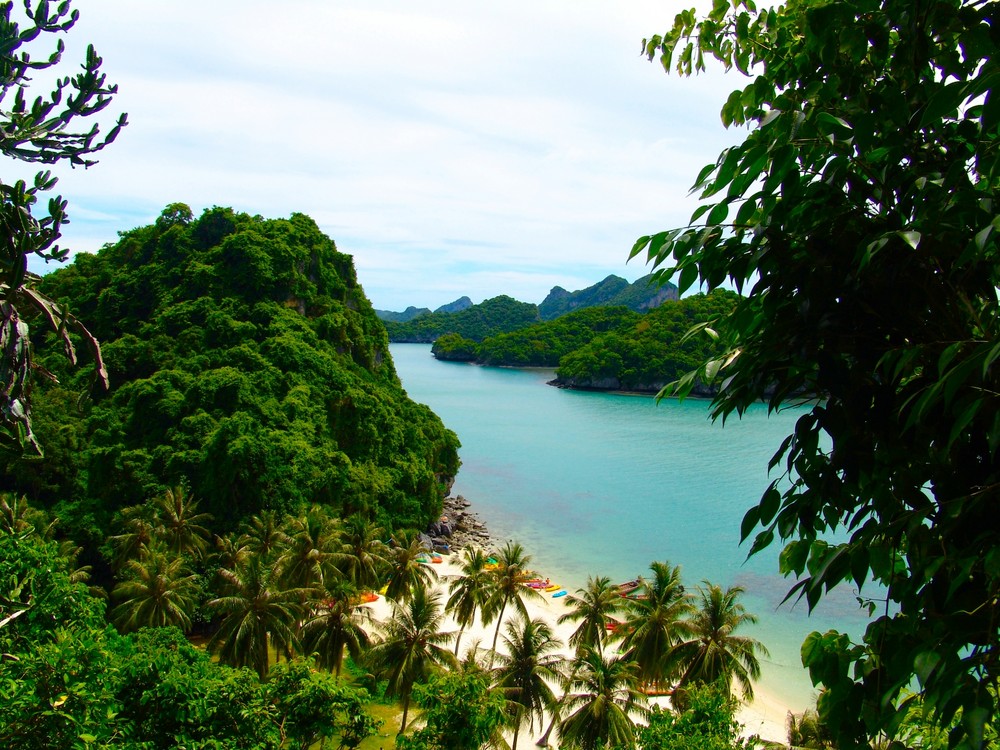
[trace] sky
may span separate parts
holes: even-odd
[[[501,294],[539,304],[554,286],[583,290],[613,273],[632,281],[651,271],[639,258],[626,262],[637,237],[684,224],[698,203],[688,192],[699,170],[747,133],[723,128],[718,114],[729,92],[747,84],[739,74],[714,71],[687,79],[670,74],[640,54],[643,38],[667,31],[683,4],[675,0],[614,2],[589,0],[463,0],[303,0],[293,3],[258,0],[76,0],[81,19],[67,36],[62,72],[75,70],[90,42],[103,58],[107,79],[120,87],[104,122],[126,111],[130,123],[90,169],[57,169],[57,191],[68,200],[70,219],[61,243],[75,251],[94,252],[126,230],[151,223],[170,202],[187,203],[198,216],[207,207],[223,206],[272,219],[305,212],[354,260],[360,282],[376,309],[435,308],[467,295],[476,303]]]

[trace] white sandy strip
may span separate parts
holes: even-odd
[[[761,691],[760,686],[755,686],[755,700],[741,709],[736,717],[744,727],[746,736],[757,735],[762,739],[782,743],[786,742],[787,734],[785,725],[788,708],[775,698]],[[549,624],[558,639],[565,644],[576,628],[574,623],[559,625],[557,621],[559,616],[567,611],[566,597],[554,598],[542,592],[542,598],[532,598],[526,601],[529,617],[541,618]],[[460,657],[473,644],[479,641],[482,648],[488,649],[491,645],[496,626],[495,622],[486,628],[478,619],[475,624],[465,629],[462,635]],[[459,551],[445,556],[442,563],[431,565],[440,577],[436,585],[442,592],[443,600],[447,601],[448,577],[461,575],[457,561]],[[375,619],[384,619],[392,611],[385,597],[381,597],[370,605]],[[529,744],[529,729],[525,726],[519,739],[519,747],[533,747],[534,741],[546,728],[547,724],[540,729],[536,727]],[[458,633],[458,626],[449,616],[446,628]],[[572,650],[567,646],[561,652],[568,658],[572,656]],[[502,626],[497,648],[502,648],[504,629]],[[654,698],[653,702],[665,705],[667,698]],[[516,614],[509,611],[504,616],[505,622]],[[554,736],[550,746],[557,747]],[[568,594],[574,594],[576,590],[568,590]]]

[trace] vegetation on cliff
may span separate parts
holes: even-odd
[[[75,404],[91,385],[85,374],[68,368],[56,351],[56,340],[36,338],[37,357],[61,380],[36,389],[36,431],[48,451],[44,460],[6,462],[0,475],[0,488],[25,493],[47,506],[62,504],[61,514],[98,538],[115,510],[140,503],[172,486],[187,483],[221,529],[266,509],[287,512],[318,502],[347,514],[372,514],[389,526],[422,526],[438,512],[445,488],[458,469],[457,439],[427,407],[410,401],[401,387],[388,354],[387,337],[356,279],[352,261],[303,214],[272,221],[215,207],[194,220],[186,206],[174,203],[153,225],[128,231],[96,255],[79,255],[73,264],[46,277],[40,287],[55,300],[70,300],[76,313],[102,342],[111,385],[78,410]]]
[[[517,301],[505,294],[456,312],[437,312],[417,317],[405,323],[386,321],[385,326],[391,341],[410,343],[430,343],[446,333],[454,333],[474,341],[480,341],[489,336],[522,329],[540,320],[537,305]]]
[[[696,295],[677,301],[668,302],[642,315],[623,307],[590,307],[513,332],[489,337],[479,343],[455,334],[442,335],[431,349],[436,358],[498,366],[558,368],[556,384],[566,387],[657,392],[667,383],[687,372],[706,356],[715,353],[717,344],[710,337],[686,337],[692,326],[707,326],[732,309],[737,295],[721,289],[709,295]]]

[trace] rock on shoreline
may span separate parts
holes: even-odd
[[[447,544],[451,551],[460,550],[468,546],[478,546],[484,549],[491,549],[494,541],[485,524],[476,514],[469,510],[472,504],[461,495],[449,496],[443,498],[443,507],[441,521],[431,525],[427,532],[434,542],[435,547],[442,547]]]

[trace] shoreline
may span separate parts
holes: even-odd
[[[471,508],[474,504],[460,494],[444,498],[442,515],[449,520],[449,552],[443,556],[442,562],[432,565],[439,577],[433,588],[442,590],[446,599],[449,580],[461,574],[456,560],[465,546],[478,546],[487,551],[499,549],[503,542],[492,535],[486,525]],[[786,718],[793,710],[759,683],[754,683],[754,701],[744,702],[734,718],[743,726],[742,736],[758,735],[762,740],[787,744]],[[530,617],[542,617],[564,645],[575,628],[573,624],[557,625],[558,617],[566,611],[566,597],[553,599],[547,594],[538,599],[534,598],[526,602]],[[496,625],[485,627],[478,619],[475,624],[465,629],[462,635],[462,653],[479,640],[490,642]],[[389,606],[383,597],[374,603],[383,617],[389,614]],[[458,632],[457,625],[449,614],[446,626]],[[649,702],[665,706],[667,698],[651,698]],[[568,657],[572,656],[571,650],[565,645],[561,652]],[[578,586],[566,586],[567,593],[574,594]],[[544,571],[536,571],[541,575],[545,575]]]

